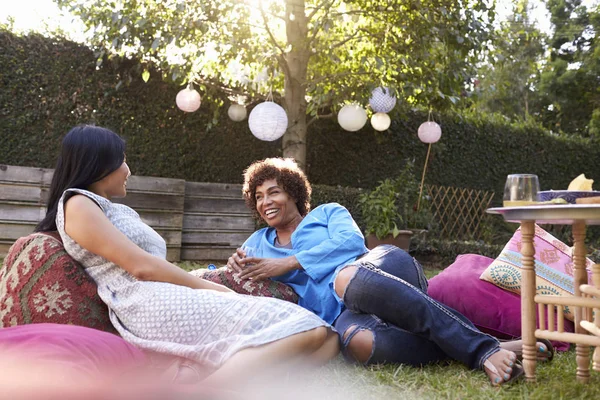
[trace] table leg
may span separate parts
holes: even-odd
[[[592,276],[593,284],[595,288],[600,289],[600,264],[594,264],[592,268]],[[600,346],[597,346],[594,351],[593,356],[593,361],[592,365],[594,370],[600,372]],[[594,320],[596,327],[600,328],[600,309],[594,309]]]
[[[575,297],[581,297],[580,285],[587,283],[587,275],[585,267],[586,266],[585,223],[582,221],[576,221],[573,225],[573,230],[574,248],[573,253],[574,275],[574,289]],[[589,366],[590,358],[590,346],[576,343],[576,359],[577,365],[576,376],[578,381],[584,383],[588,383],[590,376]],[[588,333],[579,325],[583,318],[583,311],[582,307],[575,307],[575,333],[584,334]]]
[[[534,258],[535,250],[533,244],[533,239],[535,231],[535,225],[533,221],[521,221],[521,231],[522,239],[521,244],[522,264],[522,277],[521,300],[523,351],[523,365],[527,382],[536,382],[535,374],[537,353],[535,333],[536,325],[536,311],[534,299],[536,289],[535,286],[535,275]]]

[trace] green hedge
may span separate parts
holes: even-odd
[[[192,181],[240,182],[243,169],[255,159],[281,155],[281,141],[262,142],[252,137],[246,123],[234,123],[227,118],[223,108],[218,126],[206,131],[213,113],[204,105],[198,113],[186,114],[176,108],[174,99],[180,87],[162,80],[160,72],[152,71],[148,84],[142,81],[139,66],[132,60],[105,60],[101,68],[96,69],[96,58],[89,48],[64,40],[46,38],[38,35],[18,36],[0,29],[0,163],[53,168],[61,137],[77,123],[93,123],[109,127],[123,135],[128,141],[128,160],[135,174],[180,178]],[[596,140],[552,136],[535,126],[517,126],[479,116],[435,115],[443,130],[442,140],[433,146],[426,183],[494,190],[498,194],[493,201],[498,204],[506,174],[516,172],[538,173],[543,189],[564,189],[572,178],[581,173],[600,179],[600,147]],[[358,132],[344,132],[333,119],[311,124],[308,139],[307,172],[313,184],[371,188],[384,178],[394,176],[408,159],[414,159],[418,172],[423,167],[427,148],[416,136],[417,127],[428,117],[422,112],[399,108],[395,113],[391,130],[378,134],[368,126]],[[120,80],[126,82],[118,90],[114,89]]]
[[[418,236],[417,234],[411,241],[410,253],[421,262],[427,262],[432,263],[441,268],[445,268],[454,262],[457,256],[464,254],[476,254],[489,257],[495,259],[500,253],[505,245],[501,244],[487,244],[480,241],[462,241],[442,240],[430,237],[430,235]]]

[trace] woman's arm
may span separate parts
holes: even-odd
[[[345,207],[335,203],[331,203],[313,210],[306,218],[314,219],[306,223],[303,229],[303,244],[294,243],[294,248],[298,253],[287,257],[275,258],[246,257],[241,248],[228,259],[228,267],[234,271],[240,273],[240,278],[259,280],[279,276],[294,270],[303,269],[310,278],[317,282],[330,275],[337,267],[364,254],[368,250],[364,245],[364,238],[355,222]],[[252,247],[257,246],[256,239],[253,234],[245,243]]]
[[[191,275],[178,267],[159,257],[153,256],[137,246],[113,225],[94,201],[84,195],[75,195],[65,205],[65,232],[82,247],[89,251],[102,257],[118,265],[139,280],[164,282],[176,284],[196,289],[209,289],[227,292],[232,291],[221,285],[216,284]]]
[[[319,243],[309,248],[301,248],[299,252],[295,254],[295,258],[309,277],[317,282],[328,276],[339,266],[362,255],[369,250],[364,246],[364,237],[356,223],[346,208],[336,203],[330,203],[320,207],[321,214],[318,215],[320,222],[326,224],[327,234],[327,238],[323,238]]]

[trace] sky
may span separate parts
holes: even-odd
[[[9,15],[13,17],[15,22],[14,26],[18,31],[37,30],[43,30],[45,24],[52,29],[59,27],[68,33],[70,37],[76,40],[83,40],[83,24],[79,21],[75,20],[70,16],[61,16],[61,12],[56,4],[51,0],[21,0],[13,1],[3,0],[2,8],[0,6],[0,22],[5,22]],[[535,7],[531,15],[533,20],[537,22],[539,28],[544,32],[549,33],[551,28],[548,14],[542,0],[531,0],[530,3]],[[497,11],[499,20],[503,20],[511,13],[512,0],[498,0],[497,5]],[[599,3],[600,0],[584,0],[583,3],[588,6]]]

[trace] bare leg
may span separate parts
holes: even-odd
[[[237,353],[227,360],[224,365],[205,379],[202,383],[214,387],[221,387],[242,386],[257,374],[268,374],[275,371],[282,373],[277,368],[291,361],[309,358],[319,362],[325,362],[336,354],[330,338],[331,329],[320,327],[312,330],[299,333],[277,341],[258,347],[245,349]]]
[[[324,343],[320,348],[310,355],[309,354],[308,362],[316,366],[320,366],[326,364],[330,360],[336,357],[340,353],[339,337],[337,333],[329,329],[328,328],[327,336]]]

